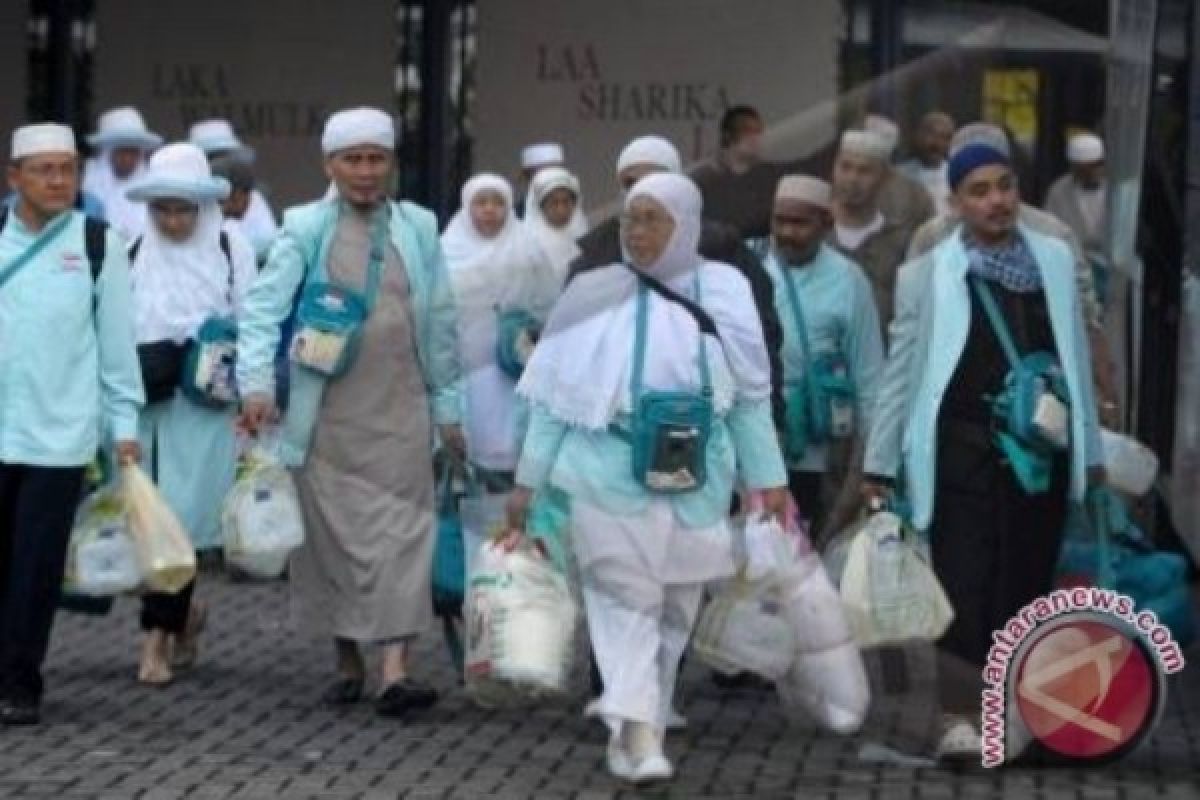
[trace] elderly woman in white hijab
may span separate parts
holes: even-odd
[[[704,261],[698,253],[702,198],[690,178],[659,173],[642,179],[630,190],[622,220],[622,244],[628,261],[578,275],[559,301],[517,391],[534,405],[509,508],[509,526],[522,532],[532,493],[549,484],[569,494],[572,510],[572,542],[580,569],[590,634],[605,688],[591,710],[605,720],[611,733],[606,763],[614,775],[636,782],[669,779],[674,772],[661,747],[679,663],[696,618],[705,583],[732,574],[731,534],[726,520],[736,477],[749,489],[763,490],[766,512],[781,520],[787,507],[786,474],[771,417],[769,362],[749,283],[729,265]]]
[[[525,216],[525,225],[549,258],[558,286],[565,284],[569,264],[581,253],[577,240],[588,231],[579,179],[563,167],[547,167],[537,172],[530,186],[530,199]]]
[[[185,354],[207,322],[235,320],[243,296],[257,271],[252,247],[238,233],[223,231],[219,202],[230,190],[226,181],[212,176],[204,154],[191,144],[168,145],[153,156],[143,177],[128,191],[129,199],[147,205],[149,222],[145,234],[130,245],[135,326],[148,404],[140,418],[139,439],[158,488],[189,534],[197,550],[219,547],[219,515],[223,498],[233,483],[236,457],[232,363],[212,375],[218,385],[210,396],[183,390]],[[193,601],[194,583],[176,594],[150,593],[144,596],[141,626],[146,633],[138,676],[143,683],[159,685],[172,681],[172,666],[188,666],[195,657],[195,640],[203,623],[203,606]]]
[[[88,135],[88,143],[96,152],[85,164],[83,189],[97,198],[103,204],[105,220],[128,241],[144,232],[147,222],[144,205],[129,199],[126,191],[145,175],[147,156],[162,144],[162,137],[148,130],[141,113],[130,106],[110,110],[100,115],[96,132]]]
[[[519,451],[520,412],[515,395],[515,364],[502,364],[497,354],[503,313],[528,314],[530,325],[543,323],[558,289],[545,253],[513,212],[513,193],[507,179],[486,172],[469,179],[461,191],[461,207],[448,224],[441,241],[457,306],[462,367],[465,374],[465,414],[468,451],[471,461],[485,475],[485,484],[506,492],[511,485]]]

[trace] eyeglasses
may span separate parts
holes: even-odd
[[[651,212],[639,214],[623,213],[620,217],[620,223],[623,228],[630,229],[638,227],[653,231],[659,231],[671,225],[673,221],[669,215]]]
[[[23,171],[42,181],[49,181],[56,178],[67,179],[75,177],[77,173],[77,166],[73,163],[62,164],[44,163],[23,167]]]
[[[183,203],[166,203],[154,202],[149,205],[151,213],[159,217],[191,217],[197,215],[199,210],[198,205]]]

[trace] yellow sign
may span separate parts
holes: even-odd
[[[1036,69],[996,69],[986,71],[984,78],[983,97],[983,117],[988,122],[1006,127],[1019,142],[1031,151],[1036,146],[1038,118],[1037,113],[1039,85],[1039,75]]]

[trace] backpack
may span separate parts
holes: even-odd
[[[106,234],[109,226],[106,222],[89,216],[85,216],[85,253],[89,262],[91,275],[94,283],[98,279],[101,273],[106,253]],[[0,231],[5,227],[10,209],[9,205],[2,205],[0,209]]]

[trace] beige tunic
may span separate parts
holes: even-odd
[[[313,632],[362,642],[387,640],[418,634],[426,628],[432,617],[430,579],[434,539],[430,416],[424,382],[417,357],[407,275],[399,253],[389,245],[375,306],[367,321],[358,357],[347,373],[326,386],[307,463],[296,478],[306,523],[306,542],[292,560],[293,607],[300,621]],[[365,286],[370,233],[368,216],[346,211],[339,220],[330,251],[328,273],[332,281],[356,288]]]

